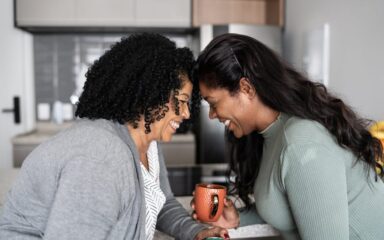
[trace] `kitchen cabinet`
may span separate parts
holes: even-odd
[[[222,25],[234,23],[270,25],[283,26],[284,22],[284,0],[193,0],[193,26],[197,27],[205,24]]]
[[[166,27],[172,26],[175,27],[191,27],[191,0],[137,0],[136,5],[136,26],[143,26]]]
[[[16,13],[15,18],[16,25],[21,28],[36,27],[99,27],[103,28],[114,27],[162,27],[166,28],[179,27],[187,28],[191,26],[191,0],[64,0],[15,0]]]
[[[16,14],[16,22],[15,20],[17,26],[69,26],[75,24],[75,4],[76,0],[31,0],[15,0]]]
[[[131,26],[135,25],[135,12],[134,10],[135,4],[134,0],[77,0],[75,7],[75,26],[103,26],[101,27],[116,26],[120,27],[123,26]]]
[[[173,135],[171,142],[158,142],[161,148],[164,155],[165,161],[167,166],[177,166],[194,165],[196,162],[196,147],[195,138],[194,134],[190,133],[184,134],[177,134]]]

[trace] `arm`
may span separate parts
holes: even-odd
[[[282,156],[283,166],[282,170],[283,182],[294,219],[297,225],[300,236],[304,240],[306,239],[349,240],[349,229],[348,206],[346,176],[344,162],[341,156],[333,151],[319,144],[308,142],[294,145],[288,147]]]
[[[122,178],[121,171],[113,159],[109,159],[97,161],[93,159],[74,159],[66,164],[59,178],[56,195],[48,220],[44,239],[53,239],[57,240],[64,239],[106,239],[110,231],[118,219],[122,203],[122,199],[121,194],[122,190],[121,183],[117,180]]]
[[[174,197],[169,184],[167,172],[164,162],[162,153],[159,147],[160,180],[160,186],[166,197],[166,201],[161,211],[158,216],[157,228],[162,231],[168,234],[181,239],[192,239],[201,231],[207,227],[194,221],[188,213],[182,206]]]

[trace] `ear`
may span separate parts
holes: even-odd
[[[249,98],[253,98],[256,94],[255,88],[254,87],[250,82],[248,78],[242,77],[239,82],[239,88],[240,92],[242,92],[247,95],[248,95]]]

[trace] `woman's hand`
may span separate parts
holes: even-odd
[[[201,231],[196,235],[195,240],[202,240],[209,237],[220,237],[226,240],[229,239],[228,231],[226,229],[219,227],[211,227],[213,228],[205,229]]]
[[[228,229],[233,228],[235,228],[239,226],[240,220],[238,212],[233,203],[232,200],[225,198],[224,203],[224,209],[222,214],[216,222],[208,222],[210,225]],[[193,197],[190,204],[193,210],[195,209],[194,203],[194,199]],[[197,220],[197,216],[195,212],[193,212],[192,217],[196,220]]]

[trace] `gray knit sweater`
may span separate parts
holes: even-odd
[[[141,173],[138,153],[126,127],[122,125],[105,120],[79,120],[70,128],[61,132],[35,149],[25,160],[18,178],[9,193],[0,218],[0,239],[53,239],[57,240],[66,239],[93,239],[129,240],[145,238],[145,202],[143,190],[143,179]],[[160,174],[160,181],[161,187],[166,197],[166,202],[158,217],[157,228],[162,231],[177,238],[191,239],[205,227],[196,223],[175,199],[170,189],[163,157],[159,148]]]

